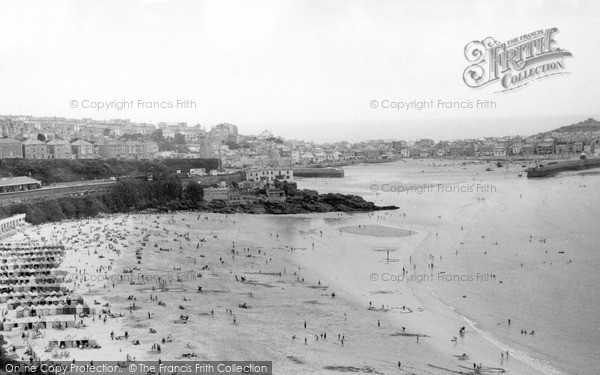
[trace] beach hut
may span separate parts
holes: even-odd
[[[69,313],[67,312],[65,312],[65,305],[62,303],[58,303],[60,304],[56,305],[56,311],[55,309],[56,315],[67,314]]]
[[[23,307],[21,306],[17,306],[16,310],[15,308],[16,316],[18,318],[22,318],[24,316],[23,311]]]
[[[24,306],[22,310],[23,316],[24,317],[30,317],[31,315],[31,308],[28,306]]]

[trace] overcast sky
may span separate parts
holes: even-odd
[[[413,139],[423,137],[451,139],[511,134],[529,134],[599,115],[600,81],[598,44],[600,40],[600,6],[598,1],[300,1],[179,1],[175,0],[101,1],[0,1],[0,114],[23,114],[102,119],[121,118],[156,123],[160,121],[198,123],[208,127],[223,121],[238,125],[242,134],[255,134],[267,128],[284,137],[323,141],[383,138]],[[502,42],[541,29],[557,27],[556,45],[574,54],[565,60],[567,74],[541,79],[519,90],[499,94],[500,84],[477,89],[466,87],[461,76],[469,64],[464,55],[465,44],[491,36]],[[409,101],[418,100],[470,101],[495,100],[496,109],[402,110],[371,108],[371,100]],[[137,101],[164,101],[193,100],[197,108],[137,109]],[[85,102],[136,101],[133,109],[107,111],[80,107]],[[80,103],[72,109],[72,100]]]

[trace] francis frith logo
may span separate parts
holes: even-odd
[[[491,83],[498,82],[502,88],[498,92],[509,91],[529,84],[541,78],[569,73],[565,70],[565,58],[573,55],[568,51],[557,47],[554,37],[558,31],[557,27],[539,30],[520,36],[503,43],[496,41],[492,36],[479,41],[473,41],[466,45],[464,52],[466,59],[472,64],[465,69],[463,79],[466,85],[472,88],[479,88]]]

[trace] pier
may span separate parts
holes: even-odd
[[[560,162],[554,162],[534,167],[527,169],[527,176],[528,178],[553,176],[561,172],[568,171],[585,170],[595,168],[600,168],[600,158],[595,158],[593,159],[582,159]]]
[[[321,178],[339,178],[344,177],[344,169],[325,167],[327,168],[294,168],[293,170],[294,176],[298,177]]]

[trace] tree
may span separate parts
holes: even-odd
[[[200,185],[200,184],[194,182],[190,182],[192,183],[189,183],[186,189],[185,194],[186,198],[195,203],[199,202],[203,200],[203,189]]]
[[[225,146],[226,144],[230,150],[240,149],[241,147],[238,143],[230,141],[226,141],[228,142],[225,142]]]
[[[158,129],[151,133],[151,139],[157,143],[159,143],[165,141],[165,140],[162,129]]]
[[[180,133],[176,133],[174,137],[174,142],[177,144],[185,144],[185,137],[184,135]]]
[[[123,134],[120,138],[121,140],[128,141],[139,141],[143,139],[143,135],[139,134]]]
[[[46,140],[46,138],[44,134],[39,133],[37,136],[37,139],[43,142],[47,141]]]

